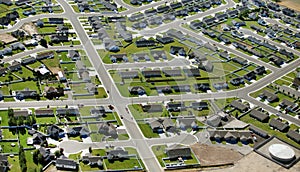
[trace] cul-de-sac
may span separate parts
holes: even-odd
[[[300,172],[300,0],[35,0],[0,0],[0,172],[49,172],[76,171],[80,172],[107,171],[121,172],[126,171],[160,172],[164,171],[185,172],[207,171],[212,172]]]

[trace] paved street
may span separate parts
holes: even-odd
[[[272,73],[256,82],[246,87],[234,90],[228,91],[208,93],[190,94],[159,96],[137,97],[123,97],[120,93],[107,70],[139,68],[148,67],[180,67],[185,66],[190,63],[186,59],[180,58],[176,58],[168,62],[149,62],[137,63],[115,64],[103,64],[100,57],[83,27],[78,18],[80,16],[88,16],[100,14],[101,13],[87,14],[76,14],[65,0],[58,0],[65,12],[61,14],[51,14],[51,17],[65,17],[69,20],[81,41],[83,45],[71,47],[67,46],[59,47],[50,47],[46,50],[69,49],[84,49],[105,88],[109,93],[108,98],[102,99],[55,100],[18,102],[4,102],[0,104],[0,108],[14,107],[18,108],[39,107],[45,107],[49,104],[51,107],[64,106],[76,106],[80,104],[89,105],[115,105],[116,112],[124,117],[122,121],[130,137],[130,140],[124,141],[103,142],[95,143],[80,143],[73,141],[63,141],[58,146],[64,148],[66,153],[74,153],[79,152],[90,147],[95,148],[102,148],[109,144],[116,146],[127,146],[136,148],[148,171],[153,172],[163,171],[155,156],[151,150],[151,146],[161,144],[170,144],[175,143],[188,144],[192,144],[198,141],[202,142],[206,140],[206,134],[199,134],[198,137],[188,134],[183,134],[161,139],[153,138],[149,139],[144,137],[132,115],[125,110],[129,104],[152,102],[164,102],[172,99],[176,101],[203,100],[211,100],[224,98],[237,97],[244,99],[274,114],[278,114],[283,118],[291,122],[300,126],[300,121],[291,116],[283,114],[278,111],[274,108],[259,101],[249,96],[249,93],[256,91],[260,89],[282,76],[299,67],[300,59],[295,60],[284,67],[280,69],[251,56],[245,54],[237,50],[221,44],[202,35],[185,28],[180,25],[215,13],[232,7],[236,4],[231,0],[227,0],[226,4],[186,18],[185,20],[171,22],[150,30],[139,32],[145,35],[153,35],[171,28],[175,28],[193,37],[209,43],[217,45],[219,48],[244,58],[249,61],[265,67],[272,71]],[[119,5],[129,9],[116,15],[128,15],[163,4],[168,1],[166,0],[153,3],[136,8],[131,7],[120,0],[115,1]],[[49,17],[49,14],[42,14],[23,19],[11,28],[5,30],[1,30],[0,33],[10,32],[17,29],[25,23],[45,17]],[[45,48],[36,49],[27,51],[10,57],[6,57],[3,61],[6,62],[21,58],[22,57],[45,50]],[[246,30],[241,30],[246,34],[256,36],[258,35]],[[287,48],[291,51],[300,56],[300,52]],[[215,110],[219,109],[212,103]]]

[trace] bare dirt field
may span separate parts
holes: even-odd
[[[238,152],[237,151],[222,147],[216,145],[196,144],[195,144],[191,146],[191,147],[193,151],[199,160],[201,166],[211,166],[228,164],[233,163],[241,159],[243,156]]]
[[[17,39],[11,35],[6,33],[2,34],[0,34],[0,41],[1,41],[5,44],[7,44],[17,41]]]
[[[26,31],[28,34],[32,36],[32,35],[37,34],[38,34],[38,31],[35,25],[31,22],[29,23],[25,23],[22,27],[22,29]]]
[[[253,152],[249,154],[236,163],[235,164],[234,166],[228,168],[224,168],[216,170],[208,170],[211,172],[299,172],[300,170],[300,164],[299,162],[289,169],[287,169],[273,162],[254,152]]]
[[[289,8],[293,9],[299,12],[300,12],[300,0],[281,0],[281,2],[277,3],[283,6],[285,6]]]

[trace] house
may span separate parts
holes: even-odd
[[[205,24],[203,22],[199,21],[192,21],[190,24],[190,28],[194,30],[198,30],[199,29],[204,28]]]
[[[54,52],[52,51],[48,51],[50,52],[44,52],[36,55],[36,60],[42,60],[48,58],[54,58]]]
[[[67,137],[75,137],[80,136],[81,138],[85,138],[89,136],[90,132],[89,129],[83,126],[75,126],[77,127],[74,127],[70,128],[72,127],[67,128],[67,132],[65,133],[69,136]]]
[[[43,159],[44,164],[45,163],[48,163],[52,160],[54,159],[54,154],[50,152],[50,149],[48,148],[41,147],[37,150],[39,150],[39,154],[41,154]]]
[[[192,102],[191,104],[191,108],[193,108],[195,110],[201,110],[208,109],[208,103],[206,102],[200,101],[202,102]]]
[[[287,132],[289,129],[289,125],[285,123],[284,124],[281,120],[273,118],[272,118],[269,124],[269,126],[273,128],[274,130],[276,129],[280,131],[281,132]]]
[[[175,3],[170,3],[170,7],[173,9],[176,9],[182,7],[182,3],[178,2],[173,2]]]
[[[222,117],[218,115],[213,115],[209,117],[208,117],[206,121],[207,124],[213,127],[218,127],[222,125]]]
[[[244,112],[248,111],[249,107],[250,109],[249,105],[247,105],[243,103],[239,100],[235,100],[231,102],[230,105],[232,107],[240,111],[240,112]]]
[[[244,83],[244,81],[242,77],[236,77],[238,78],[234,78],[230,80],[230,83],[235,86],[243,85]]]
[[[280,54],[284,55],[289,58],[293,59],[294,57],[294,53],[290,52],[289,52],[285,49],[280,49],[279,52]]]
[[[221,34],[218,36],[218,40],[225,43],[226,44],[230,44],[231,42],[229,38],[226,37],[228,36],[223,36],[223,34]],[[215,36],[214,35],[214,37],[215,37]]]
[[[111,54],[110,57],[111,62],[116,63],[121,61],[128,62],[128,59],[127,54],[123,53],[121,54]]]
[[[14,117],[20,117],[21,116],[25,117],[29,116],[29,114],[28,110],[13,110]]]
[[[161,59],[166,60],[167,60],[167,56],[164,50],[151,50],[150,52],[154,59],[157,60]]]
[[[165,150],[166,153],[168,158],[172,160],[180,158],[185,158],[183,159],[190,158],[192,155],[192,153],[190,148],[185,146],[175,145],[175,146],[167,148]]]
[[[181,69],[163,69],[162,71],[165,76],[168,77],[182,76]]]
[[[62,18],[50,18],[48,20],[50,25],[51,24],[57,24],[55,25],[60,24],[64,24],[64,19]]]
[[[279,90],[279,91],[292,97],[295,99],[299,99],[300,97],[300,92],[288,86],[284,85],[278,86],[280,85],[276,85],[276,86]]]
[[[3,4],[9,6],[13,5],[12,1],[10,0],[0,0],[0,4]]]
[[[18,6],[22,6],[23,5],[32,3],[32,1],[30,0],[17,0],[16,2],[15,0],[15,5]]]
[[[154,9],[149,9],[144,11],[144,13],[147,17],[152,16],[157,14],[157,10],[153,8]]]
[[[143,40],[139,40],[135,42],[135,43],[138,48],[143,47],[151,47],[156,45],[156,41],[154,40],[147,40],[141,39]]]
[[[199,84],[194,84],[194,88],[195,90],[199,90],[205,92],[208,90],[210,90],[210,86],[209,83],[197,83]]]
[[[227,89],[228,88],[228,84],[226,82],[223,82],[219,83],[213,83],[213,87],[217,90]]]
[[[279,4],[271,2],[267,4],[267,7],[272,10],[275,11],[281,11],[280,8]]]
[[[265,67],[263,66],[259,66],[255,68],[255,73],[258,75],[263,75],[266,71],[265,72]]]
[[[289,130],[286,135],[287,135],[287,137],[291,139],[297,143],[300,144],[300,135],[298,131],[293,130]]]
[[[16,99],[21,100],[23,100],[27,98],[36,99],[38,96],[38,94],[36,90],[29,90],[29,88],[25,88],[24,90],[19,90],[15,91],[16,95],[16,97],[15,95]]]
[[[267,26],[267,24],[263,19],[259,18],[257,22],[259,24],[263,26]]]
[[[54,112],[53,109],[36,109],[35,112],[35,116],[38,117],[49,117],[54,116]]]
[[[103,157],[99,156],[84,155],[82,158],[82,162],[89,165],[89,166],[94,167],[102,168],[103,166]]]
[[[280,57],[273,55],[268,59],[275,64],[275,65],[280,66],[284,63],[284,59]]]
[[[176,121],[177,122],[177,126],[182,130],[185,130],[189,128],[196,129],[198,128],[197,121],[195,117],[178,117]]]
[[[158,93],[168,93],[166,94],[171,93],[172,93],[171,87],[169,86],[156,86],[155,89],[156,89]]]
[[[128,87],[128,90],[130,94],[135,95],[142,95],[146,94],[146,92],[144,88],[145,87],[139,86],[134,86],[132,87]]]
[[[174,30],[175,29],[171,29],[166,32],[166,33],[168,36],[176,38],[182,41],[186,40],[186,36],[180,31]]]
[[[263,130],[261,130],[261,129],[256,127],[252,125],[250,125],[249,130],[263,138],[268,138],[269,137],[268,133]]]
[[[209,18],[207,18],[203,19],[203,23],[207,26],[210,26],[214,24],[215,22],[216,24],[217,18],[213,17]]]
[[[223,51],[218,53],[220,57],[221,57],[227,60],[230,60],[230,56],[228,52],[227,51]]]
[[[9,164],[8,160],[7,155],[1,154],[0,157],[0,171],[5,172],[9,171],[11,165]]]
[[[228,17],[227,13],[222,13],[224,14],[220,13],[216,13],[218,14],[215,14],[215,16],[218,20],[220,22],[226,20]]]
[[[161,43],[164,44],[166,44],[174,42],[174,39],[172,37],[164,36],[165,37],[156,36],[156,40]]]
[[[296,15],[295,11],[293,9],[287,8],[283,8],[282,11],[283,14],[291,17],[295,17]]]
[[[232,61],[241,65],[244,66],[248,64],[248,61],[245,59],[238,57],[236,57],[232,59]]]
[[[53,43],[57,44],[63,42],[68,42],[69,40],[68,39],[68,35],[58,34],[54,34],[50,36],[50,41]]]
[[[141,22],[137,22],[132,25],[132,28],[135,29],[142,29],[147,27],[148,25],[147,21],[139,21]]]
[[[143,70],[142,73],[145,78],[157,77],[161,77],[161,71],[159,70]]]
[[[198,68],[184,68],[183,71],[188,77],[200,77],[200,72]]]
[[[106,50],[113,52],[118,52],[120,50],[119,46],[117,46],[116,42],[113,40],[107,37],[103,39],[103,42]]]
[[[149,122],[150,127],[154,133],[162,133],[163,131],[163,126],[161,122],[156,119],[151,119]]]
[[[50,86],[51,87],[45,86],[44,89],[44,93],[46,98],[51,99],[59,97],[64,96],[64,91],[63,87],[55,87],[57,88]]]
[[[68,50],[68,52],[67,56],[71,59],[72,59],[72,61],[82,60],[81,59],[81,57],[78,51],[79,50]]]
[[[163,128],[164,126],[165,131],[170,132],[174,132],[175,130],[175,125],[172,120],[171,118],[164,118],[162,122]]]
[[[281,103],[280,102],[279,106],[289,112],[295,112],[298,108],[299,107],[298,104],[292,102],[286,99],[283,99]]]
[[[57,108],[56,111],[56,115],[60,117],[71,116],[79,116],[80,114],[79,110],[77,109],[79,108],[68,107],[70,108]]]
[[[204,60],[206,61],[201,61],[198,66],[198,68],[208,72],[212,72],[214,68],[214,67],[213,63],[209,60]]]
[[[118,72],[121,78],[124,79],[130,79],[139,78],[138,71],[120,71]]]
[[[244,34],[240,32],[239,32],[236,30],[232,30],[231,33],[232,36],[235,37],[240,38],[238,39],[243,39],[244,38]]]
[[[256,73],[253,71],[249,72],[248,73],[244,75],[244,79],[248,80],[249,81],[257,79],[256,78]]]
[[[189,85],[183,84],[185,85],[175,85],[171,86],[172,90],[173,88],[175,92],[190,92],[191,90],[190,85]]]
[[[31,39],[29,40],[24,40],[23,43],[26,47],[33,46],[37,46],[38,45],[38,41],[35,39]]]
[[[150,61],[151,60],[148,54],[149,53],[136,53],[132,55],[132,57],[135,62],[142,61]],[[156,61],[157,60],[159,59],[158,55],[154,57]]]
[[[90,115],[95,116],[104,116],[106,112],[104,107],[102,106],[96,106],[98,107],[94,107],[90,109]]]
[[[163,13],[169,10],[170,8],[170,6],[162,5],[161,5],[157,7],[157,12],[159,13]]]
[[[142,108],[144,112],[150,112],[148,113],[155,112],[163,112],[163,108],[161,104],[145,104],[147,105],[142,105]]]
[[[266,90],[262,90],[264,91],[258,96],[262,99],[265,99],[270,103],[274,102],[279,100],[276,94],[270,92]]]
[[[231,24],[232,22],[232,26],[233,25],[236,27],[246,26],[246,23],[244,21],[240,21],[232,20]]]
[[[186,52],[183,47],[173,46],[171,46],[170,49],[170,54],[176,55],[178,52],[178,55],[182,56],[186,56]]]
[[[78,166],[77,162],[73,160],[66,158],[58,158],[56,161],[55,165],[58,170],[77,170]]]
[[[21,64],[24,65],[31,64],[36,62],[36,59],[35,58],[30,56],[30,57],[25,58],[21,60]]]
[[[51,138],[57,140],[60,138],[64,137],[64,133],[65,134],[63,129],[62,129],[58,126],[54,124],[52,125],[47,127],[47,133],[50,137]]]
[[[63,83],[66,82],[67,82],[67,78],[66,77],[62,71],[58,71],[57,73],[59,81]]]
[[[96,95],[98,95],[98,86],[93,83],[86,83],[86,88],[89,94]]]
[[[25,48],[24,44],[20,43],[21,42],[17,42],[12,44],[11,43],[10,48],[13,50],[25,50]]]
[[[107,151],[106,154],[107,158],[109,161],[114,160],[119,160],[128,158],[128,151],[127,151],[120,147],[116,147],[116,149]]]
[[[228,17],[231,18],[236,18],[237,17],[239,13],[238,10],[234,9],[233,10],[227,11]]]
[[[22,69],[21,67],[21,63],[17,61],[13,61],[11,65],[9,67],[8,65],[8,70],[12,71],[10,72],[18,71]]]
[[[293,86],[296,87],[297,90],[299,90],[300,86],[300,75],[298,75],[298,76],[294,78],[293,82]]]
[[[269,121],[269,115],[266,114],[261,112],[262,111],[260,111],[253,109],[252,111],[251,109],[250,116],[251,117],[257,119],[259,121],[264,123]]]
[[[107,136],[109,136],[113,138],[118,138],[117,130],[115,126],[113,124],[105,122],[101,122],[103,123],[99,123],[98,126],[98,133],[103,134]]]

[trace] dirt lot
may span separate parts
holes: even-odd
[[[282,1],[277,4],[279,4],[295,10],[299,12],[300,12],[300,1],[298,0],[280,0]]]
[[[38,34],[38,31],[35,25],[31,22],[29,23],[25,23],[22,27],[22,29],[26,31],[28,34],[32,36],[32,35],[37,34]]]
[[[300,164],[299,162],[292,167],[293,168],[287,169],[265,158],[254,152],[252,152],[243,158],[239,161],[232,167],[215,170],[208,170],[211,172],[299,172],[300,170]]]
[[[191,147],[193,151],[199,160],[201,165],[202,166],[206,166],[221,165],[226,164],[233,163],[241,159],[243,156],[238,152],[237,151],[215,145],[197,144],[195,144],[191,146]]]
[[[7,44],[17,41],[17,39],[11,35],[9,34],[3,33],[5,34],[0,34],[0,41],[1,41],[5,44]]]

